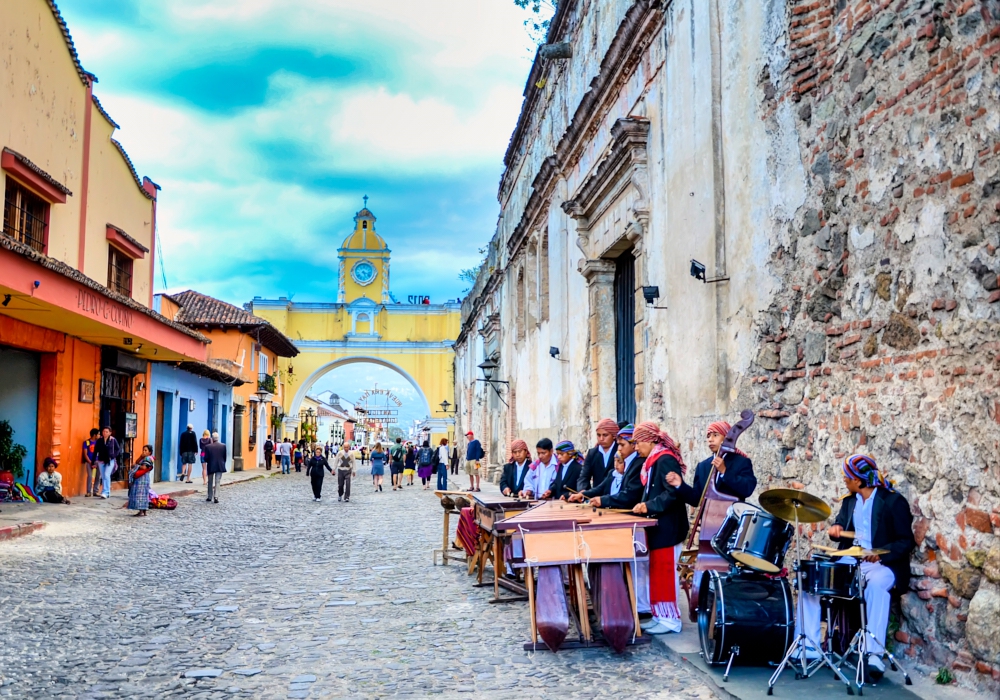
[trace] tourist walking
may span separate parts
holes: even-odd
[[[212,433],[212,441],[204,448],[207,460],[208,484],[208,495],[205,502],[211,501],[218,504],[218,491],[221,484],[222,476],[227,470],[227,461],[228,457],[226,445],[219,441],[219,433]]]
[[[460,454],[458,445],[457,444],[452,447],[450,462],[450,468],[451,474],[457,476],[460,462]]]
[[[101,432],[96,429],[90,429],[90,438],[83,443],[82,455],[84,466],[86,473],[86,486],[85,497],[98,496],[98,488],[100,473],[96,457],[96,444]]]
[[[295,445],[293,456],[294,466],[296,472],[301,472],[303,464],[303,448],[300,442],[300,444]]]
[[[403,486],[403,477],[405,450],[402,444],[402,438],[397,437],[395,443],[390,449],[390,467],[393,489],[392,491],[401,490]]]
[[[323,482],[325,475],[323,470],[325,469],[332,474],[333,470],[324,454],[324,450],[322,446],[316,446],[314,450],[314,454],[310,459],[307,465],[307,475],[310,476],[312,489],[314,496],[314,501],[319,502],[321,498]]]
[[[404,458],[404,475],[408,480],[408,485],[413,486],[414,484],[414,477],[416,473],[416,451],[412,443],[407,443],[406,448],[406,452]]]
[[[360,452],[362,467],[367,461],[367,451],[365,446],[360,447]]]
[[[447,438],[442,438],[437,451],[437,464],[436,468],[437,476],[437,490],[447,490],[447,483],[450,455],[450,451]]]
[[[284,440],[278,444],[278,451],[281,469],[282,474],[290,474],[291,468],[291,464],[292,446],[288,438],[284,438]]]
[[[140,458],[131,469],[129,473],[128,509],[137,511],[135,517],[145,517],[149,506],[150,476],[154,468],[153,449],[149,444],[143,446]]]
[[[263,447],[265,464],[266,470],[271,470],[272,466],[272,462],[275,450],[275,446],[271,435],[268,435]]]
[[[429,447],[429,441],[425,440],[417,454],[418,475],[421,479],[425,491],[429,488],[428,484],[435,465],[436,454],[434,450]]]
[[[47,457],[44,461],[43,466],[44,471],[39,474],[36,483],[36,494],[40,500],[49,503],[55,503],[70,504],[71,502],[62,495],[62,477],[56,470],[58,465],[55,459],[51,457]]]
[[[382,491],[382,484],[384,472],[384,465],[387,455],[382,449],[381,443],[376,443],[370,455],[371,461],[371,472],[373,477],[374,491]]]
[[[117,466],[117,460],[121,457],[122,449],[119,442],[112,436],[112,431],[108,425],[101,428],[101,435],[95,446],[95,452],[101,476],[101,498],[106,499],[110,497],[111,483],[111,477]]]
[[[199,440],[200,456],[202,471],[203,485],[208,484],[207,456],[205,450],[212,442],[210,431],[206,429],[203,431],[201,439]]]
[[[192,424],[188,424],[185,431],[181,435],[179,441],[179,451],[181,456],[182,466],[182,470],[180,481],[187,483],[191,483],[191,476],[194,464],[196,463],[201,448]]]
[[[466,452],[465,472],[469,476],[470,482],[470,491],[480,491],[481,461],[485,457],[485,453],[479,440],[475,438],[473,432],[470,431],[465,434],[469,440]]]
[[[336,455],[334,461],[337,470],[338,484],[338,501],[349,502],[351,489],[351,478],[356,475],[355,464],[355,459],[348,442],[344,446]]]

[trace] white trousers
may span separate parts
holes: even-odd
[[[651,607],[649,597],[649,561],[646,559],[631,562],[633,583],[634,582],[637,607],[638,613],[651,613]]]
[[[891,596],[889,592],[895,583],[893,571],[880,563],[861,562],[861,570],[866,582],[865,597],[867,612],[867,629],[875,638],[867,637],[866,642],[869,653],[882,654],[884,650],[884,645],[889,616]],[[820,643],[821,606],[819,597],[807,593],[802,595],[801,618],[796,620],[796,635],[800,634],[804,626],[805,633],[813,642]],[[849,557],[841,561],[850,561]]]

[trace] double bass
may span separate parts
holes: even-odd
[[[687,596],[690,621],[697,622],[697,602],[699,598],[699,589],[706,572],[713,570],[722,572],[729,571],[730,563],[713,549],[711,541],[721,527],[730,505],[740,499],[720,492],[716,488],[717,470],[713,462],[691,528],[690,533],[677,565],[681,586]],[[739,421],[731,427],[719,449],[717,456],[723,459],[726,454],[735,452],[737,440],[743,432],[751,426],[755,418],[753,411],[743,410]]]

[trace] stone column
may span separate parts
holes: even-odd
[[[580,270],[588,283],[589,319],[589,361],[591,398],[590,415],[592,422],[602,416],[614,416],[617,412],[614,297],[614,263],[608,260],[592,259],[583,261]]]

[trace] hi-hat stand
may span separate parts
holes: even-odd
[[[823,666],[829,667],[838,679],[845,684],[848,695],[855,695],[850,682],[819,644],[814,640],[807,636],[804,623],[803,606],[803,585],[801,569],[800,540],[798,510],[800,504],[795,501],[794,521],[795,525],[795,561],[797,592],[796,617],[800,627],[800,631],[768,682],[767,696],[773,695],[773,687],[784,670],[791,665],[795,671],[797,678],[810,676]],[[812,667],[807,657],[807,650],[810,646],[821,656]]]
[[[863,695],[863,687],[869,678],[864,669],[865,660],[869,653],[868,647],[869,643],[868,638],[875,642],[877,646],[882,646],[883,651],[880,655],[884,655],[889,659],[891,670],[902,672],[906,685],[912,685],[912,680],[902,665],[898,663],[895,657],[884,645],[879,643],[877,639],[867,626],[867,603],[865,597],[866,579],[861,569],[860,561],[856,572],[861,618],[861,626],[854,636],[848,648],[843,655],[839,657],[838,666],[843,664],[852,653],[858,653],[858,659],[856,667],[855,683],[858,687],[858,696]]]

